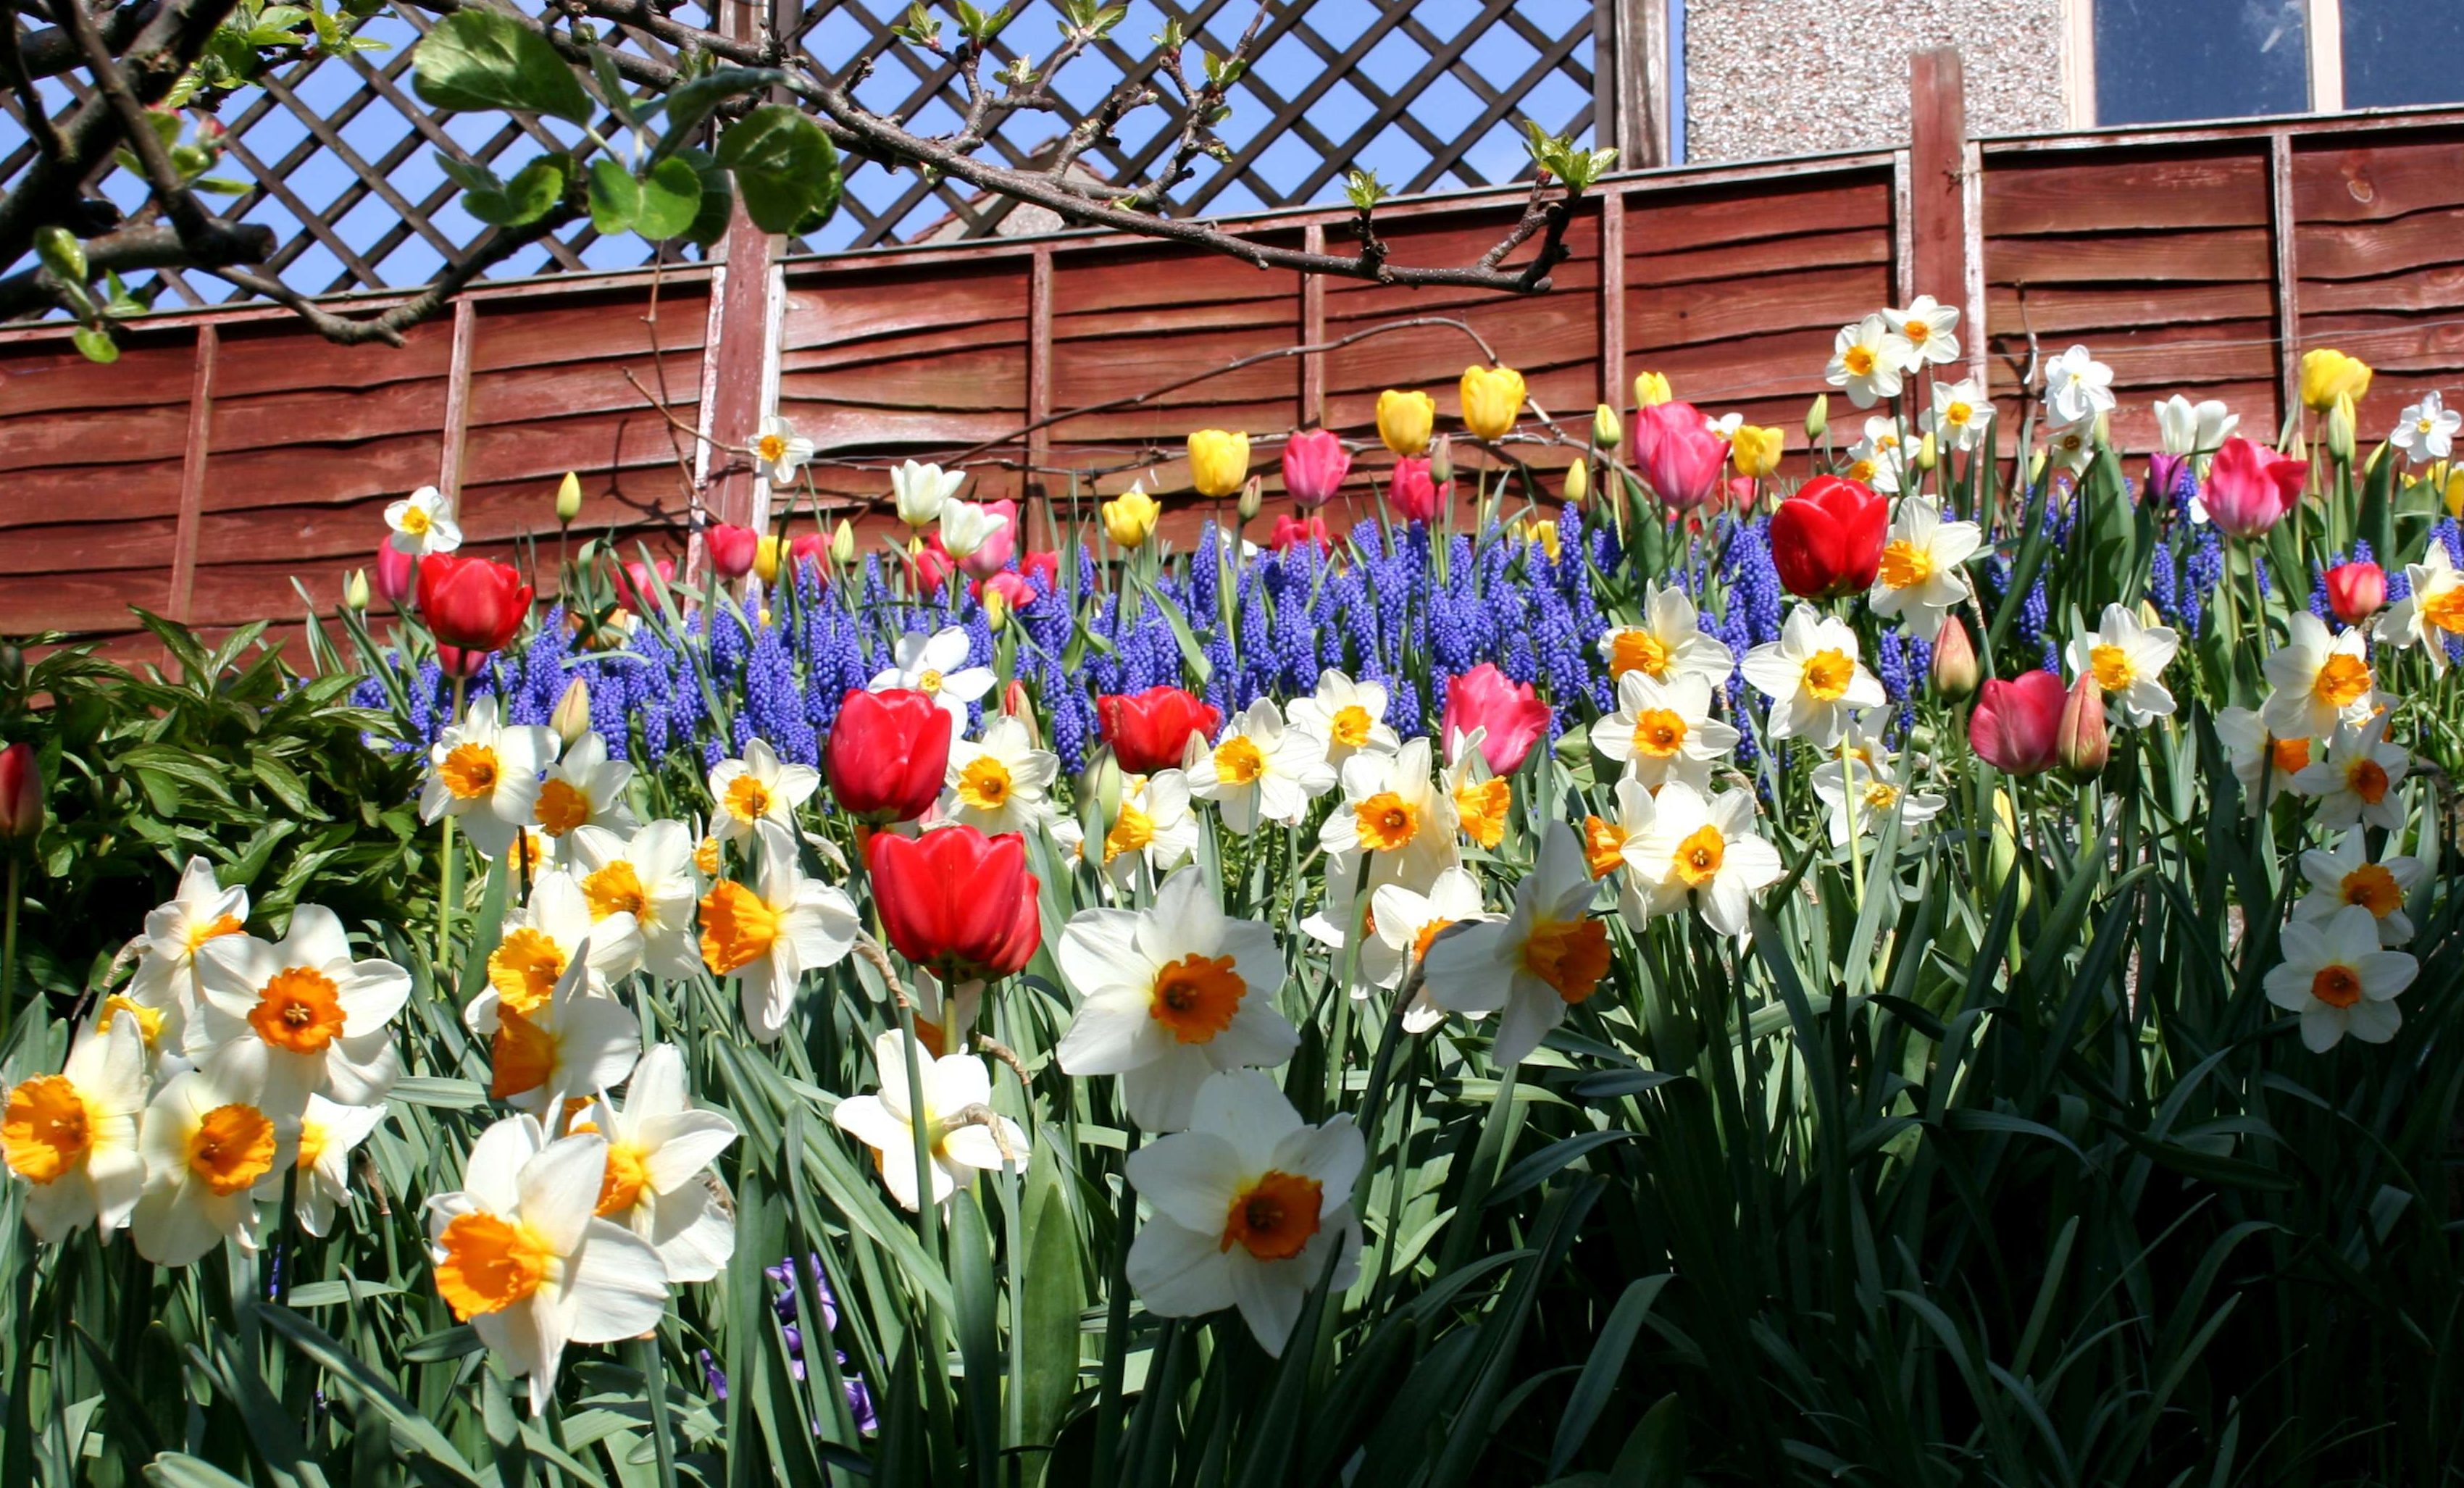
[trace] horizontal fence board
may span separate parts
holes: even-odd
[[[2006,167],[1994,171],[1983,212],[1983,231],[1990,237],[2074,234],[2091,232],[2268,226],[2270,212],[2268,168],[2264,141],[2233,154],[2160,155]]]

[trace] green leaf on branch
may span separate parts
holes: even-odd
[[[703,202],[703,176],[685,159],[673,157],[658,162],[639,184],[639,202],[633,228],[645,239],[655,242],[669,240],[686,232],[699,217]]]
[[[842,185],[837,150],[816,122],[791,106],[766,103],[750,114],[723,136],[715,160],[733,173],[749,217],[765,231],[793,235],[812,232],[827,222],[838,205]]]
[[[418,44],[414,54],[415,90],[430,105],[460,111],[501,109],[539,113],[586,126],[592,115],[591,101],[572,70],[544,37],[509,13],[483,10],[462,10],[447,17]]]
[[[119,360],[120,350],[108,332],[98,326],[83,326],[73,332],[73,341],[78,351],[91,361],[101,364],[111,364]]]
[[[711,153],[698,147],[681,151],[676,158],[689,165],[695,173],[700,194],[695,215],[682,235],[685,240],[704,249],[715,244],[724,236],[733,213],[734,190],[730,174],[718,165]]]
[[[507,184],[485,167],[458,161],[438,151],[436,159],[440,168],[465,191],[464,208],[478,221],[499,227],[519,226],[536,220],[553,208],[564,194],[572,164],[570,157],[561,153],[539,156],[529,163]]]
[[[787,83],[787,75],[776,69],[730,69],[716,70],[675,88],[666,99],[666,116],[670,125],[653,158],[680,153],[691,143],[693,135],[714,111],[732,98]]]
[[[620,161],[604,156],[591,164],[588,195],[592,224],[603,236],[614,236],[631,230],[643,205],[641,186]]]

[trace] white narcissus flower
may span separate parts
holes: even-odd
[[[2420,402],[2404,408],[2388,441],[2406,454],[2409,464],[2418,465],[2450,458],[2455,433],[2464,427],[2464,413],[2446,408],[2439,390],[2426,392]]]
[[[664,1269],[654,1250],[630,1231],[592,1214],[605,1177],[607,1141],[594,1132],[550,1141],[538,1121],[524,1114],[496,1122],[479,1136],[466,1164],[462,1190],[431,1197],[428,1206],[430,1257],[438,1291],[459,1321],[467,1322],[514,1374],[527,1376],[532,1412],[539,1415],[554,1392],[562,1352],[568,1344],[604,1344],[639,1336],[659,1325],[669,1295]]]
[[[689,1092],[683,1057],[676,1045],[661,1043],[646,1052],[633,1072],[621,1105],[601,1093],[580,1131],[594,1130],[608,1140],[606,1164],[595,1209],[597,1216],[626,1226],[656,1251],[671,1284],[706,1280],[717,1275],[735,1251],[735,1219],[706,1170],[740,1135],[734,1122],[722,1112],[694,1108]]]
[[[223,1088],[201,1071],[175,1074],[144,1108],[138,1138],[145,1167],[144,1188],[130,1215],[130,1228],[140,1255],[159,1265],[177,1267],[192,1263],[228,1237],[252,1254],[261,1246],[264,1226],[253,1193],[261,1178],[291,1161],[292,1143],[275,1115],[257,1105],[253,1091]]]
[[[940,466],[908,460],[891,470],[896,514],[902,522],[918,533],[938,521],[946,502],[954,497],[968,476],[964,470],[944,470]]]
[[[1367,854],[1369,891],[1391,883],[1424,890],[1441,872],[1460,862],[1456,815],[1451,801],[1438,786],[1430,740],[1422,736],[1404,743],[1397,754],[1356,753],[1341,770],[1345,802],[1331,813],[1319,830],[1319,844],[1330,856],[1327,871],[1330,886],[1338,885],[1347,904],[1357,889],[1363,853]]]
[[[0,1147],[10,1170],[29,1185],[22,1204],[27,1224],[39,1240],[57,1243],[87,1224],[95,1225],[104,1240],[127,1222],[144,1182],[145,1163],[140,1148],[140,1117],[146,1104],[147,1052],[137,1021],[123,1019],[107,1032],[92,1027],[80,1033],[60,1073],[32,1076],[10,1088],[0,1117]]]
[[[1384,720],[1390,700],[1389,689],[1376,681],[1355,682],[1344,672],[1331,668],[1322,672],[1315,693],[1292,700],[1287,709],[1289,727],[1321,741],[1328,764],[1339,767],[1354,754],[1366,751],[1392,755],[1402,746],[1398,734]]]
[[[763,418],[752,447],[759,477],[774,486],[791,483],[803,466],[815,453],[816,446],[810,439],[800,437],[786,419],[774,413]]]
[[[2072,475],[2080,473],[2093,458],[2095,451],[2095,422],[2093,418],[2054,426],[2048,428],[2046,451],[2048,462],[2054,467]]]
[[[736,974],[739,982],[741,1009],[749,1029],[760,1043],[775,1041],[782,1033],[803,974],[836,964],[852,950],[860,930],[854,906],[844,890],[804,877],[799,863],[797,840],[776,823],[764,821],[760,826],[758,886],[723,879],[714,884],[700,905],[702,958],[715,975]]]
[[[1162,1317],[1199,1317],[1235,1306],[1268,1355],[1280,1358],[1309,1295],[1334,1258],[1331,1290],[1338,1296],[1357,1280],[1362,1234],[1351,1208],[1352,1190],[1365,1159],[1365,1142],[1347,1112],[1317,1127],[1307,1126],[1271,1080],[1253,1072],[1216,1074],[1198,1091],[1190,1129],[1146,1146],[1126,1158],[1125,1175],[1151,1210],[1127,1257],[1126,1277],[1149,1312]]]
[[[751,843],[758,822],[767,821],[792,830],[796,812],[818,790],[822,777],[810,766],[781,761],[767,741],[757,736],[747,740],[741,758],[723,759],[709,772],[708,784],[714,805],[712,831],[721,842]]]
[[[2084,345],[2075,345],[2045,362],[2042,375],[2046,402],[2055,421],[2064,425],[2083,426],[2099,414],[2112,411],[2116,402],[2111,389],[2112,372],[2109,366],[2094,360]]]
[[[1699,676],[1679,676],[1664,685],[1637,670],[1618,679],[1617,711],[1591,726],[1590,739],[1594,749],[1605,759],[1622,766],[1624,776],[1653,789],[1672,778],[1707,786],[1715,763],[1737,745],[1740,735],[1735,728],[1711,716],[1711,688]]]
[[[1299,1045],[1299,1033],[1272,1003],[1287,975],[1283,954],[1270,926],[1225,916],[1203,871],[1193,864],[1166,879],[1148,911],[1092,908],[1079,911],[1064,930],[1057,952],[1059,966],[1078,999],[1077,1012],[1057,1048],[1058,1063],[1070,1076],[1118,1075],[1123,1102],[1132,1119],[1151,1133],[1185,1127],[1197,1090],[1210,1073],[1228,1068],[1282,1065]]]
[[[1769,737],[1774,740],[1801,736],[1816,749],[1832,749],[1842,738],[1855,711],[1882,706],[1887,700],[1882,685],[1862,666],[1856,632],[1838,617],[1821,615],[1810,604],[1800,604],[1787,616],[1780,640],[1752,647],[1739,667],[1746,680],[1771,700]]]
[[[872,676],[867,689],[875,692],[901,688],[925,693],[953,717],[953,737],[965,732],[968,708],[995,685],[995,673],[986,666],[968,667],[972,645],[964,629],[953,625],[928,636],[918,632],[902,635],[893,647],[893,665]]]
[[[388,543],[395,551],[415,558],[451,553],[459,547],[464,536],[452,517],[450,505],[434,486],[426,486],[385,507],[384,516],[390,530]]]
[[[505,1004],[496,1009],[491,1046],[491,1097],[534,1114],[559,1118],[568,1099],[583,1097],[621,1083],[632,1069],[640,1052],[639,1024],[631,1011],[614,997],[591,993],[586,969],[589,948],[585,945],[545,1003],[527,1014]]]
[[[1900,618],[1908,634],[1929,643],[1938,635],[1947,613],[1967,600],[1969,590],[1963,567],[1982,547],[1982,531],[1975,522],[1942,520],[1939,507],[1927,497],[1912,494],[1898,503],[1881,558],[1869,602],[1876,616]]]
[[[641,965],[642,944],[638,925],[627,911],[598,914],[579,881],[567,870],[547,869],[534,882],[528,906],[508,920],[487,960],[488,982],[464,1008],[465,1025],[484,1037],[495,1034],[499,1007],[529,1016],[544,1006],[572,967],[583,968],[588,991],[601,996]]]
[[[2236,430],[2240,419],[2220,401],[2205,400],[2194,405],[2179,394],[2152,405],[2159,425],[2161,448],[2165,453],[2179,456],[2214,453]]]
[[[2332,848],[2304,850],[2299,859],[2299,869],[2312,887],[2295,906],[2296,918],[2314,922],[2332,918],[2348,906],[2367,909],[2376,921],[2381,946],[2399,947],[2410,938],[2414,929],[2404,908],[2406,894],[2427,877],[2427,865],[2418,858],[2393,853],[2375,861],[2370,859],[2363,833],[2347,831]]]
[[[1886,344],[1903,371],[1912,373],[1926,365],[1945,365],[1959,360],[1959,344],[1954,333],[1960,318],[1960,310],[1938,304],[1930,295],[1919,295],[1905,310],[1886,309],[1881,313],[1887,328]]]
[[[1708,797],[1674,782],[1654,795],[1647,825],[1628,836],[1621,848],[1628,873],[1620,887],[1620,909],[1637,930],[1651,916],[1683,910],[1690,903],[1714,932],[1734,937],[1746,932],[1752,896],[1783,875],[1784,868],[1776,849],[1753,832],[1756,806],[1750,791],[1730,791]]]
[[[1893,351],[1888,324],[1881,314],[1876,314],[1840,328],[1835,339],[1835,350],[1826,367],[1826,380],[1832,386],[1843,388],[1854,405],[1862,409],[1900,393],[1903,378],[1900,362]]]
[[[1933,434],[1940,449],[1947,451],[1965,451],[1973,449],[1986,437],[1995,412],[1983,388],[1971,379],[1955,382],[1935,382],[1932,385],[1932,405],[1920,415],[1920,430]]]
[[[2391,1040],[2403,1020],[2393,999],[2413,981],[2419,967],[2414,957],[2405,952],[2382,950],[2377,919],[2364,907],[2347,905],[2323,921],[2293,920],[2283,928],[2279,941],[2283,961],[2265,974],[2262,985],[2271,1003],[2299,1015],[2302,1042],[2314,1052],[2325,1052],[2347,1035],[2370,1044]]]
[[[1492,1047],[1492,1059],[1502,1067],[1520,1063],[1566,1018],[1569,1009],[1590,997],[1609,970],[1608,927],[1588,912],[1596,887],[1574,832],[1566,822],[1551,821],[1534,867],[1516,886],[1513,908],[1504,919],[1458,926],[1433,939],[1424,956],[1424,980],[1430,1000],[1447,1011],[1474,1017],[1504,1009]]]
[[[988,1068],[979,1057],[958,1053],[935,1058],[919,1045],[913,1049],[921,1099],[911,1098],[906,1068],[910,1047],[902,1031],[891,1029],[877,1036],[872,1046],[879,1093],[843,1099],[832,1110],[832,1123],[876,1151],[878,1171],[894,1200],[911,1212],[918,1209],[916,1148],[919,1126],[929,1145],[927,1151],[933,1203],[943,1204],[978,1171],[1025,1171],[1030,1139],[1014,1120],[990,1113],[992,1087]]]
[[[1938,816],[1947,802],[1941,794],[1908,790],[1892,777],[1891,755],[1878,741],[1853,748],[1845,759],[1835,756],[1816,766],[1811,781],[1816,796],[1827,807],[1832,843],[1844,846],[1854,834],[1880,838],[1889,819],[1897,813],[1903,838]]]
[[[383,1104],[363,1105],[340,1104],[312,1095],[297,1122],[293,1166],[297,1175],[296,1213],[302,1230],[320,1238],[329,1233],[336,1209],[348,1200],[350,1154],[370,1135],[385,1115]],[[276,1169],[258,1181],[257,1199],[279,1205],[287,1183],[287,1171]]]
[[[610,758],[605,741],[596,732],[586,732],[548,768],[534,803],[535,820],[541,833],[556,841],[561,851],[570,848],[572,833],[587,825],[629,834],[638,821],[625,795],[634,772],[629,761]]]
[[[1424,895],[1399,885],[1383,886],[1372,896],[1371,935],[1362,942],[1361,980],[1352,989],[1354,998],[1366,998],[1370,985],[1390,989],[1399,988],[1411,966],[1423,961],[1438,935],[1452,924],[1491,922],[1499,917],[1485,910],[1479,878],[1468,868],[1453,867],[1441,874]],[[1442,1019],[1445,1011],[1429,996],[1424,980],[1403,1012],[1401,1027],[1408,1033],[1423,1033]]]
[[[2404,648],[2423,646],[2433,676],[2442,676],[2448,664],[2447,647],[2451,641],[2464,636],[2464,571],[2457,568],[2442,542],[2432,539],[2421,562],[2407,565],[2408,594],[2380,617],[2375,633],[2382,644]]]
[[[209,862],[193,856],[185,867],[174,898],[146,914],[143,932],[144,950],[132,975],[126,996],[139,1015],[149,1049],[176,1054],[183,1047],[186,1027],[197,1001],[196,964],[198,950],[216,938],[243,933],[251,908],[245,887],[221,888]]]
[[[2227,750],[2230,765],[2243,791],[2245,815],[2254,816],[2290,789],[2295,776],[2312,762],[2313,743],[2309,737],[2279,738],[2271,734],[2259,711],[2237,707],[2220,709],[2214,719],[2218,738]]]
[[[693,832],[680,821],[659,820],[646,824],[627,841],[602,827],[583,827],[575,834],[573,869],[594,928],[620,914],[631,915],[639,937],[642,968],[654,976],[673,980],[691,977],[702,969],[694,920],[695,906],[703,891]]]
[[[245,934],[210,940],[198,958],[200,1004],[187,1034],[187,1051],[221,1089],[250,1091],[256,1102],[282,1118],[296,1117],[312,1092],[350,1105],[381,1102],[401,1073],[389,1025],[411,991],[408,973],[387,959],[354,959],[341,921],[327,908],[302,904],[293,913],[288,935],[277,946]]]
[[[463,719],[445,730],[431,750],[419,803],[423,821],[432,822],[445,816],[454,817],[475,847],[492,860],[501,857],[523,824],[535,821],[535,804],[544,768],[557,757],[559,739],[543,726],[500,726],[498,701],[492,693],[471,701]]]
[[[1193,797],[1214,801],[1227,829],[1246,837],[1262,821],[1295,826],[1307,812],[1310,800],[1333,788],[1337,774],[1326,761],[1322,742],[1287,725],[1274,700],[1262,696],[1227,726],[1211,749],[1198,736],[1191,737],[1182,769]]]
[[[1907,468],[1909,453],[1899,433],[1899,425],[1895,419],[1878,416],[1867,419],[1864,437],[1850,447],[1848,453],[1851,462],[1850,476],[1884,492],[1895,493],[1901,490]]]
[[[1136,883],[1141,865],[1156,881],[1189,859],[1200,841],[1200,829],[1190,804],[1191,797],[1183,773],[1176,767],[1148,776],[1124,776],[1118,811],[1102,842],[1102,866],[1111,886],[1125,890]],[[1055,817],[1049,829],[1067,856],[1084,857],[1085,828],[1075,817]]]
[[[2176,704],[2161,675],[2179,650],[2179,636],[2171,627],[2143,625],[2136,611],[2118,603],[2107,603],[2097,631],[2079,633],[2069,645],[2067,661],[2075,677],[2093,676],[2101,689],[2118,705],[2126,723],[2142,728],[2154,719],[2173,714]]]
[[[2385,741],[2387,714],[2379,712],[2361,725],[2343,724],[2329,740],[2323,757],[2297,772],[2290,784],[2294,793],[2318,801],[2317,824],[2331,829],[2362,824],[2393,830],[2403,825],[2402,802],[2395,790],[2410,770],[2409,755],[2404,748]]]
[[[2375,683],[2365,653],[2366,636],[2357,626],[2330,636],[2324,622],[2306,612],[2295,612],[2288,620],[2288,641],[2264,660],[2263,674],[2272,690],[2260,712],[2268,731],[2278,738],[2317,738],[2333,734],[2342,723],[2365,721],[2374,711]]]
[[[1597,642],[1597,651],[1615,680],[1636,670],[1663,684],[1683,675],[1699,676],[1708,687],[1719,688],[1734,670],[1734,657],[1724,643],[1702,628],[1694,602],[1680,589],[1654,584],[1648,588],[1642,606],[1642,624],[1613,628]]]
[[[940,814],[950,821],[974,826],[988,836],[1013,832],[1031,837],[1053,810],[1046,795],[1060,773],[1057,755],[1036,748],[1026,724],[1018,718],[1000,713],[986,720],[979,739],[958,741],[951,748]]]

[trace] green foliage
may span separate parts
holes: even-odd
[[[796,235],[818,230],[835,211],[843,186],[836,148],[814,120],[786,104],[762,104],[724,133],[716,154],[716,164],[732,172],[749,217],[766,231]]]
[[[430,105],[463,111],[501,109],[539,113],[584,126],[591,121],[592,103],[572,70],[544,38],[506,13],[481,9],[465,9],[447,16],[421,41],[414,54],[416,91]]]

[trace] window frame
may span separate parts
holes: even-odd
[[[2061,35],[2061,77],[2067,125],[2075,131],[2100,127],[2096,79],[2095,0],[2059,0]],[[2309,114],[2345,113],[2342,10],[2343,0],[2303,0]]]

